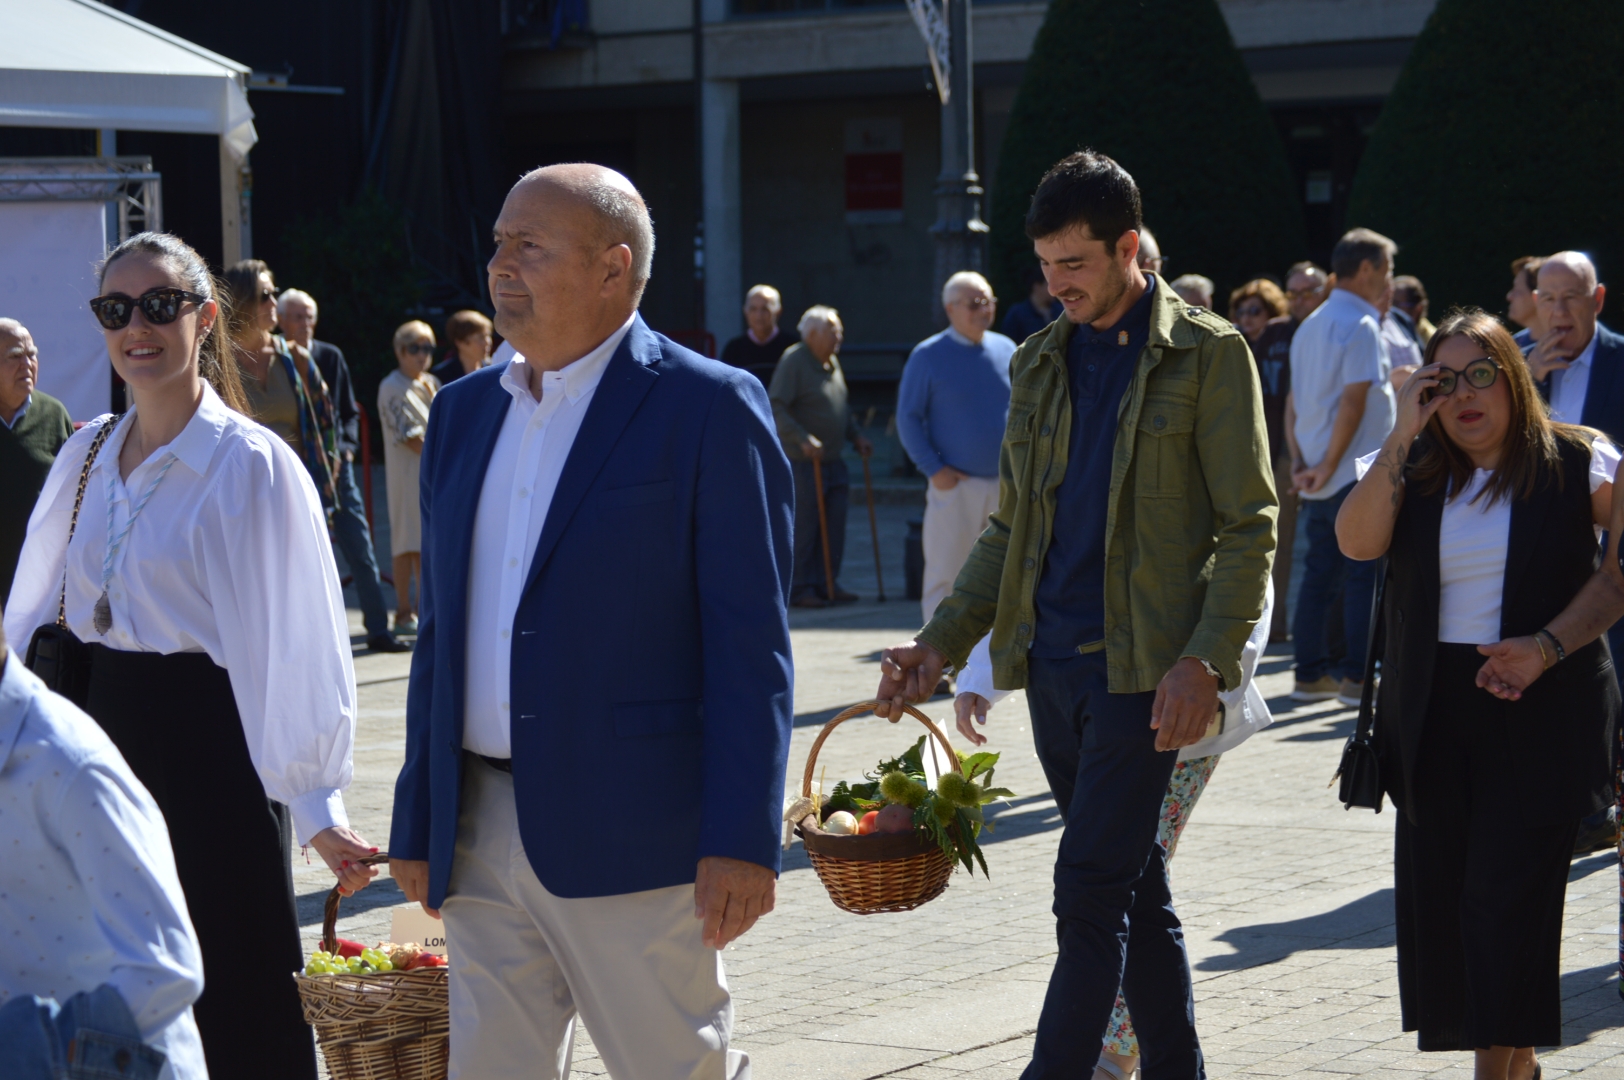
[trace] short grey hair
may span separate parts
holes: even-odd
[[[1546,258],[1540,265],[1539,273],[1541,276],[1546,268],[1555,266],[1567,269],[1579,278],[1581,286],[1588,294],[1593,295],[1599,284],[1599,277],[1593,261],[1585,253],[1576,251],[1563,251]]]
[[[645,201],[630,180],[615,170],[589,163],[575,163],[565,165],[545,166],[525,174],[520,183],[539,176],[566,189],[590,204],[598,217],[599,239],[610,245],[626,244],[631,252],[631,274],[634,290],[639,296],[651,276],[655,241],[652,221]]]
[[[1368,261],[1374,266],[1391,266],[1399,250],[1398,245],[1387,237],[1367,228],[1355,228],[1344,234],[1334,247],[1331,262],[1331,268],[1341,282],[1357,277],[1361,264]]]
[[[758,296],[764,297],[774,310],[782,310],[782,299],[779,290],[769,284],[758,284],[751,287],[747,292],[745,298],[746,305],[752,299]]]
[[[961,289],[970,288],[980,288],[985,290],[989,296],[993,295],[991,285],[983,275],[974,271],[962,271],[952,274],[943,285],[941,297],[944,308],[950,304]]]
[[[1199,274],[1192,273],[1179,276],[1170,283],[1173,290],[1181,294],[1186,291],[1193,292],[1206,297],[1210,305],[1215,293],[1215,284],[1211,279]]]
[[[431,326],[420,320],[411,320],[398,327],[393,336],[392,347],[397,350],[403,345],[420,336],[426,336],[432,344],[436,341],[435,334]]]
[[[303,302],[309,306],[313,314],[318,313],[319,309],[316,301],[311,295],[304,291],[296,288],[290,288],[283,291],[278,297],[277,306],[279,314],[283,311],[284,307],[290,300]]]
[[[813,329],[821,329],[829,327],[832,322],[840,322],[840,317],[838,311],[832,307],[824,305],[814,305],[806,310],[801,317],[796,328],[803,338]]]

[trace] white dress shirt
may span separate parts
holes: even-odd
[[[541,373],[542,397],[538,403],[529,387],[531,367],[518,353],[501,374],[501,384],[512,397],[485,473],[474,524],[468,582],[467,670],[463,745],[466,750],[492,758],[511,758],[510,709],[512,626],[530,568],[530,563],[566,461],[608,363],[635,319],[635,315],[587,355],[559,370]]]
[[[1439,547],[1440,590],[1438,638],[1440,642],[1480,645],[1501,641],[1503,595],[1512,513],[1511,501],[1478,496],[1493,475],[1489,470],[1476,469],[1464,492],[1445,501],[1440,524]],[[1620,461],[1620,451],[1607,438],[1598,436],[1593,443],[1588,479],[1591,495],[1604,484],[1612,483]],[[1361,480],[1372,466],[1379,450],[1357,460],[1357,473]]]
[[[347,619],[324,514],[306,468],[281,438],[227,407],[206,384],[201,405],[181,433],[121,480],[117,463],[130,420],[118,424],[93,465],[66,563],[66,624],[80,639],[125,651],[205,654],[229,674],[252,762],[270,798],[289,805],[299,844],[330,825],[348,826],[341,792],[351,781],[356,692]],[[101,421],[91,421],[63,446],[36,503],[7,606],[3,626],[14,647],[25,648],[35,628],[55,622],[64,569],[64,548],[81,468]],[[123,530],[132,506],[170,455],[177,459],[138,518],[118,554],[108,593],[114,624],[105,639],[93,627],[93,607],[102,592],[103,558],[109,536],[106,489],[114,491],[114,530]]]
[[[1381,447],[1396,419],[1396,400],[1390,382],[1392,362],[1381,332],[1381,314],[1374,306],[1346,289],[1339,288],[1298,327],[1290,346],[1291,383],[1296,419],[1294,432],[1302,455],[1310,466],[1319,464],[1327,454],[1343,390],[1350,384],[1369,382],[1364,413],[1353,438],[1327,482],[1315,492],[1301,494],[1307,500],[1327,499],[1355,480],[1355,459]]]
[[[1599,334],[1594,333],[1583,351],[1569,363],[1568,368],[1551,372],[1550,408],[1552,420],[1576,425],[1581,423],[1593,360]]]
[[[0,1006],[19,994],[64,1000],[108,983],[123,996],[144,1041],[168,1055],[162,1078],[206,1080],[207,1072],[191,1006],[203,990],[202,959],[177,874],[166,824],[157,806],[100,727],[64,699],[48,692],[14,651],[0,663],[0,853]]]

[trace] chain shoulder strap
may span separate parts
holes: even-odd
[[[101,449],[122,418],[122,414],[116,414],[105,423],[93,439],[81,470],[76,496],[70,521],[70,526],[64,548],[64,568],[62,584],[59,594],[59,601],[56,625],[65,628],[65,594],[67,571],[66,561],[68,548],[76,530],[77,521],[88,484],[89,475]]]

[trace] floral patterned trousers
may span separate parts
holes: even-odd
[[[1178,763],[1174,770],[1161,809],[1158,838],[1166,847],[1170,858],[1195,806],[1206,786],[1219,760],[1220,754]],[[1126,1004],[1119,992],[1103,1044],[1103,1051],[1123,1056],[1138,1057],[1140,1052]]]

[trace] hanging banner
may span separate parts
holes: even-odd
[[[915,23],[927,46],[931,66],[940,101],[944,106],[949,102],[951,70],[950,35],[946,6],[955,0],[907,0],[907,5]]]

